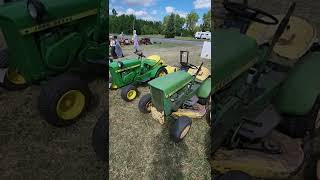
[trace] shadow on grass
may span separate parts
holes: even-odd
[[[184,141],[182,141],[178,143],[174,143],[169,137],[169,128],[172,125],[168,123],[164,126],[163,126],[161,131],[157,137],[155,139],[154,148],[156,152],[155,153],[155,157],[152,163],[153,169],[151,173],[150,178],[155,179],[182,179],[184,178],[183,167],[183,162],[182,162],[185,156],[187,156],[188,148]]]

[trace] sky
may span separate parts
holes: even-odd
[[[178,14],[183,17],[186,17],[188,13],[194,10],[199,15],[199,19],[198,24],[202,24],[202,17],[204,13],[208,12],[211,6],[211,0],[109,0],[109,13],[110,15],[113,8],[117,11],[119,15],[124,14],[131,14],[135,15],[139,19],[154,21],[162,21],[165,16],[172,13]]]

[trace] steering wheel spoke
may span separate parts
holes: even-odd
[[[244,4],[233,2],[226,1],[224,4],[225,9],[231,13],[240,17],[243,18],[256,22],[268,25],[275,25],[279,23],[278,19],[274,16],[266,12],[256,8],[252,8]],[[267,17],[267,19],[262,18],[264,17]]]

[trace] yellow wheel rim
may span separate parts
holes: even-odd
[[[182,139],[186,136],[189,131],[191,126],[189,124],[182,132],[180,136],[180,139]]]
[[[12,71],[8,70],[7,75],[7,79],[12,83],[17,85],[21,85],[26,84],[26,81],[24,77],[20,74],[15,71]]]
[[[138,93],[134,90],[130,90],[127,94],[127,98],[130,100],[132,100],[136,98],[137,94]]]
[[[167,74],[163,71],[159,73],[158,77],[165,76]]]
[[[62,119],[67,120],[71,120],[77,117],[83,110],[85,106],[85,96],[81,91],[77,90],[70,90],[62,95],[58,102],[56,107],[57,113],[58,116]]]

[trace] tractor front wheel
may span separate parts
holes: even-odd
[[[174,123],[173,127],[171,129],[171,133],[170,133],[172,138],[174,142],[180,142],[186,136],[189,131],[191,127],[192,122],[191,118],[184,116],[180,116],[182,117],[178,117]]]
[[[157,78],[163,76],[167,75],[168,73],[166,69],[164,68],[166,67],[161,67],[157,72],[155,77]]]
[[[92,95],[90,90],[86,81],[82,80],[74,74],[64,74],[59,76],[48,82],[48,84],[43,87],[40,93],[39,100],[39,108],[40,112],[44,117],[47,122],[55,126],[62,127],[68,126],[75,123],[78,119],[80,115],[84,113],[88,108]]]
[[[93,148],[96,153],[98,157],[104,161],[107,161],[107,141],[108,143],[107,137],[108,129],[107,114],[108,113],[104,112],[99,119],[94,128],[92,136],[92,144]]]
[[[8,69],[4,77],[3,83],[0,85],[7,90],[12,91],[16,91],[24,89],[28,87],[27,82],[24,77],[20,74],[18,72],[14,71]]]
[[[130,85],[123,87],[121,90],[121,95],[122,99],[128,102],[129,102],[133,101],[137,96],[138,98],[138,91],[136,87],[132,85]]]
[[[151,94],[147,94],[143,96],[140,100],[138,105],[139,111],[145,114],[149,113],[151,112],[151,108],[150,110],[152,103],[152,101]]]

